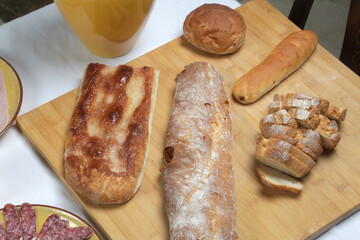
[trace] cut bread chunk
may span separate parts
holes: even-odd
[[[341,138],[337,123],[335,120],[331,120],[326,117],[327,116],[320,115],[320,122],[318,126],[314,131],[320,135],[322,139],[322,144],[323,148],[330,150],[334,149],[337,145],[339,142]]]
[[[269,114],[264,117],[260,120],[259,128],[262,129],[272,125],[282,125],[289,126],[294,128],[298,128],[299,125],[298,124],[296,120],[292,117],[290,115],[287,111],[283,109],[271,114]]]
[[[303,190],[303,184],[298,180],[294,178],[275,169],[268,167],[264,165],[261,165],[257,167],[257,172],[260,178],[261,182],[268,186],[272,188],[279,189],[287,190],[296,193],[298,193]]]
[[[312,97],[302,94],[293,93],[285,94],[283,108],[287,109],[294,108],[298,108],[310,110],[308,109],[318,110],[322,115],[326,112],[329,105],[329,101],[326,100],[321,98],[316,98]]]
[[[276,147],[269,147],[264,144],[263,137],[259,135],[257,142],[255,156],[256,159],[262,163],[268,166],[290,175],[298,178],[302,177],[310,171],[310,168],[308,167],[302,162],[291,155],[285,151]]]
[[[308,155],[304,152],[298,148],[284,140],[276,138],[271,138],[267,139],[262,137],[259,141],[268,148],[272,148],[274,147],[282,150],[287,153],[294,158],[300,161],[307,166],[307,167],[312,168],[315,164],[314,160]]]
[[[342,109],[336,106],[330,104],[325,114],[324,115],[328,117],[330,119],[340,121],[344,121],[346,117],[347,109]]]
[[[273,102],[270,103],[268,107],[268,114],[274,113],[282,109],[283,109],[283,105],[282,104],[284,101],[284,95],[280,94],[275,94],[273,98]]]
[[[296,119],[297,122],[302,126],[309,129],[315,129],[318,125],[320,121],[319,115],[320,115],[318,110],[311,109],[291,108],[287,111],[289,115]]]
[[[320,135],[314,131],[310,129],[306,130],[304,129],[302,129],[302,137],[299,141],[297,145],[298,146],[302,145],[303,146],[310,150],[314,155],[314,157],[312,156],[314,160],[321,155],[323,151],[322,144],[322,139]]]

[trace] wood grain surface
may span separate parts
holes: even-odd
[[[238,103],[231,97],[234,137],[233,156],[238,211],[237,218],[237,228],[240,239],[312,239],[360,208],[360,167],[359,160],[360,124],[360,78],[322,47],[318,45],[314,53],[303,66],[270,92],[255,103],[246,106]],[[254,0],[236,9],[244,18],[247,26],[245,43],[235,54],[224,56],[216,56],[207,54],[196,49],[179,38],[172,41],[127,64],[136,67],[151,66],[161,71],[150,145],[148,161],[143,182],[138,193],[126,204],[110,206],[97,206],[86,203],[73,191],[74,195],[97,224],[110,239],[169,239],[168,224],[164,208],[162,179],[159,170],[162,163],[162,151],[165,141],[165,135],[175,89],[175,77],[185,65],[195,61],[206,61],[217,67],[223,75],[227,93],[231,96],[231,90],[237,79],[262,60],[280,40],[290,33],[299,29],[264,0]],[[266,188],[260,184],[255,170],[256,164],[254,154],[256,137],[260,132],[258,128],[259,121],[266,113],[267,107],[275,93],[287,93],[296,92],[327,99],[333,104],[348,109],[347,119],[340,124],[342,139],[334,151],[322,153],[311,173],[303,178],[304,190],[298,195]],[[38,150],[65,185],[63,163],[64,142],[77,93],[76,89],[60,97],[19,117],[17,123],[24,133]]]

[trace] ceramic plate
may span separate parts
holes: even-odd
[[[0,122],[0,136],[5,133],[7,129],[11,126],[19,112],[21,106],[23,93],[22,86],[20,79],[18,75],[12,66],[6,61],[0,57],[0,69],[4,78],[7,103],[8,107],[7,111],[8,115],[8,120],[4,124]],[[0,95],[0,105],[3,100]],[[5,114],[0,112],[0,117]],[[1,82],[0,85],[1,87]]]
[[[55,207],[44,205],[31,205],[34,206],[37,218],[37,227],[38,233],[48,216],[52,214],[56,214],[60,216],[69,220],[69,227],[85,226],[89,227],[93,229],[94,233],[89,239],[90,240],[100,240],[101,238],[100,236],[93,227],[80,217],[74,214],[62,209]],[[3,213],[3,209],[4,208],[0,209],[0,222],[1,220],[5,226],[5,222]],[[16,207],[20,208],[20,205]]]

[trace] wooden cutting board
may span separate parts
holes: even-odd
[[[240,239],[312,239],[360,208],[360,166],[359,162],[360,140],[360,78],[352,72],[322,47],[318,45],[314,53],[301,68],[260,100],[250,105],[242,105],[232,100],[232,113],[234,128],[233,157],[238,209],[237,220],[237,228]],[[148,65],[160,70],[160,79],[150,145],[149,157],[142,185],[138,193],[126,204],[111,206],[96,206],[86,203],[74,192],[72,192],[87,212],[110,239],[168,239],[169,233],[163,198],[162,181],[159,169],[162,162],[162,151],[175,88],[175,77],[186,64],[196,61],[206,61],[217,67],[223,75],[229,96],[236,80],[264,58],[280,40],[290,33],[299,29],[264,0],[254,0],[236,9],[244,18],[247,26],[245,43],[237,53],[226,56],[215,56],[204,53],[189,45],[180,38],[174,40],[127,64],[137,67]],[[253,157],[259,121],[266,113],[268,105],[271,101],[274,93],[296,92],[328,99],[332,104],[349,109],[346,121],[340,124],[342,139],[334,151],[325,153],[317,160],[317,164],[303,180],[305,188],[302,193],[298,195],[266,188],[260,184],[255,171],[256,162]],[[46,104],[23,115],[17,119],[18,125],[67,187],[64,177],[63,160],[64,142],[77,93],[76,89]]]

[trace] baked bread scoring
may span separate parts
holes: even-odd
[[[158,72],[151,67],[134,68],[123,65],[116,67],[93,63],[88,65],[84,75],[83,81],[72,117],[70,126],[65,146],[65,176],[68,183],[84,198],[94,203],[103,204],[121,203],[127,201],[135,194],[141,183],[146,162],[153,113],[155,104],[158,78]]]
[[[186,18],[183,25],[184,39],[196,47],[204,51],[216,54],[227,54],[232,53],[239,49],[244,42],[246,26],[242,16],[234,10],[226,6],[218,4],[204,4],[191,12]]]

